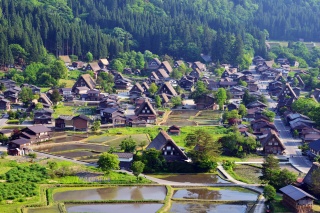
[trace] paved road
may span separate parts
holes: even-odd
[[[5,126],[6,126],[6,123],[8,119],[4,118],[1,118],[0,121],[0,127]]]
[[[296,139],[292,137],[289,126],[285,126],[280,116],[276,116],[275,120],[274,121],[275,126],[279,132],[280,136],[280,138],[285,146],[286,148],[286,153],[289,158],[289,162],[298,170],[301,172],[306,173],[308,172],[312,165],[312,163],[304,156],[302,156],[301,150],[297,147],[302,144],[302,143],[301,139]],[[261,89],[267,100],[269,105],[269,109],[272,110],[276,108],[277,104],[277,102],[271,99],[271,97],[265,92],[266,90],[266,86],[268,85],[268,81],[259,81],[259,88]],[[255,79],[260,79],[260,75],[254,72],[254,75]],[[251,67],[252,70],[255,67]]]

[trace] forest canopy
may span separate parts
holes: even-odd
[[[260,0],[173,0],[169,1],[157,0],[97,0],[93,1],[83,0],[1,0],[0,17],[0,61],[2,65],[15,63],[14,48],[9,48],[11,44],[20,45],[25,52],[24,57],[26,63],[39,62],[49,53],[56,55],[77,55],[81,61],[85,58],[86,53],[90,51],[95,59],[106,57],[113,58],[122,52],[127,52],[133,50],[142,52],[149,50],[158,55],[168,54],[176,58],[183,58],[187,60],[197,60],[200,53],[211,55],[214,61],[227,62],[237,64],[245,64],[249,55],[258,54],[265,55],[265,39],[271,39],[296,41],[301,38],[310,41],[315,41],[319,40],[320,27],[317,15],[320,11],[320,1],[316,0],[311,1],[273,0],[264,1]]]

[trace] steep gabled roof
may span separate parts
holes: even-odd
[[[158,69],[158,73],[162,76],[157,75],[160,77],[165,78],[169,78],[169,76],[165,70],[163,69]]]
[[[294,200],[297,201],[305,197],[312,198],[310,199],[318,200],[315,197],[304,191],[303,190],[291,185],[287,185],[289,186],[286,186],[280,189],[279,190]]]
[[[101,69],[97,62],[93,62],[88,64],[90,65],[92,70],[95,72]]]
[[[266,146],[269,141],[273,138],[277,141],[284,151],[286,149],[280,138],[279,138],[277,134],[274,130],[270,130],[270,131],[265,139],[261,141],[261,143],[263,147]]]
[[[197,68],[201,70],[201,69],[205,69],[205,64],[201,63],[200,61],[196,61],[195,63],[194,61],[194,64],[196,67]]]
[[[162,84],[158,91],[162,93],[161,90],[162,92],[163,87],[166,87],[170,92],[173,96],[177,96],[178,95],[174,88],[172,86],[169,82],[166,82]]]
[[[104,65],[106,66],[109,65],[109,61],[105,58],[101,59],[100,58],[100,62]]]
[[[142,85],[143,86],[148,90],[149,89],[149,85],[145,82],[143,82]]]
[[[51,101],[45,93],[40,93],[40,98],[42,98],[45,103],[49,105],[53,105],[52,101]]]
[[[69,56],[67,55],[62,55],[58,57],[60,58],[59,59],[63,61],[65,63],[71,63],[71,60]]]
[[[169,142],[171,142],[174,147],[176,151],[178,151],[181,156],[186,160],[188,159],[188,158],[185,153],[181,150],[170,136],[163,130],[161,130],[157,136],[151,141],[147,148],[148,149],[155,148],[157,150],[162,150],[163,147]]]
[[[139,91],[143,93],[144,91],[144,90],[140,84],[140,83],[137,82],[132,88],[130,91],[131,92],[135,87],[138,88]]]
[[[320,164],[317,162],[313,162],[313,165],[312,166],[305,177],[303,181],[303,182],[309,186],[312,186],[312,175],[315,170],[319,170],[320,168]]]
[[[318,152],[319,150],[320,152],[320,139],[309,143],[309,148],[314,150]]]
[[[173,69],[172,68],[168,61],[164,61],[160,64],[162,65],[166,68],[169,73],[171,73]]]
[[[80,76],[83,78],[87,85],[90,89],[94,89],[96,85],[96,84],[94,80],[91,76],[90,74],[84,74]]]
[[[141,114],[142,110],[144,110],[146,106],[149,110],[150,108],[150,114],[156,115],[156,113],[149,101],[145,100],[145,102],[141,104],[137,111],[134,113],[137,115]]]
[[[282,96],[285,94],[288,95],[292,98],[297,99],[297,97],[295,93],[291,87],[289,83],[286,83],[279,95],[278,97],[279,99],[283,97]]]
[[[267,107],[267,105],[257,100],[257,101],[252,102],[247,105],[246,107],[249,108],[263,107]]]
[[[159,78],[155,72],[151,72],[151,76],[149,77],[153,78],[152,77],[156,80],[159,80]]]

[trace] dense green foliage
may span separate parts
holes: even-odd
[[[121,151],[122,149],[125,152],[134,152],[134,149],[135,151],[137,144],[136,146],[136,142],[130,135],[130,137],[123,140],[120,144]]]
[[[33,183],[18,182],[14,184],[10,183],[4,183],[0,184],[0,201],[5,200],[11,200],[18,199],[22,201],[26,198],[29,197],[31,197],[37,195],[38,191],[36,184],[34,183]]]
[[[275,159],[272,155],[268,155],[262,165],[262,176],[259,178],[262,180],[273,186],[274,188],[279,189],[287,185],[292,184],[295,180],[296,182],[296,175],[292,172],[286,169],[281,170],[279,166],[279,160]]]
[[[29,182],[38,183],[48,178],[48,176],[46,168],[41,166],[37,164],[33,164],[29,166],[18,166],[13,168],[9,171],[3,175],[5,180],[10,183],[25,182]]]
[[[316,126],[320,126],[320,104],[315,101],[314,99],[310,98],[300,98],[292,104],[292,110],[299,113],[303,114],[307,116],[312,120],[316,122]]]
[[[254,153],[256,152],[257,144],[255,138],[251,137],[245,137],[238,131],[234,132],[231,132],[227,135],[221,138],[221,142],[224,149],[225,154],[227,154],[232,156],[243,157],[247,155],[247,154]]]
[[[89,1],[67,0],[1,0],[0,63],[4,64],[38,62],[47,60],[47,51],[56,55],[74,55],[85,61],[109,56],[114,57],[123,52],[134,50],[142,52],[147,49],[159,55],[167,54],[176,57],[182,57],[188,60],[198,60],[200,53],[210,54],[215,61],[226,62],[231,62],[243,68],[250,64],[250,56],[254,51],[262,56],[266,55],[265,42],[266,38],[289,40],[297,40],[301,38],[314,41],[318,39],[320,28],[317,21],[320,4],[318,0],[309,1],[243,0],[174,0],[170,1],[154,0],[147,1],[139,0],[101,0]],[[133,60],[129,60],[131,65],[136,68],[144,67],[138,57]],[[119,62],[117,67],[121,67]]]
[[[99,156],[99,159],[97,163],[99,168],[103,171],[107,172],[107,173],[114,169],[119,169],[119,164],[120,162],[117,155],[111,154],[107,152],[106,152]]]

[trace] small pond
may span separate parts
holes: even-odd
[[[182,189],[176,190],[173,195],[173,198],[188,199],[193,199],[214,200],[227,200],[231,201],[233,200],[238,201],[236,200],[247,201],[254,201],[258,198],[258,194],[250,190],[238,187],[222,187],[220,188],[202,188]]]
[[[105,213],[115,213],[113,212],[122,213],[152,213],[157,211],[161,208],[163,204],[151,204],[147,203],[149,204],[67,204],[66,207],[68,213],[83,212]]]
[[[215,183],[231,183],[227,181],[220,178],[218,175],[214,174],[205,174],[201,173],[199,174],[179,174],[161,175],[152,175],[152,176],[157,178],[162,179],[169,181],[178,182],[200,183],[204,183],[208,184]]]
[[[166,188],[163,186],[134,186],[130,187],[122,186],[116,187],[100,188],[90,189],[90,188],[82,190],[73,190],[62,192],[58,192],[53,195],[54,201],[77,200],[164,200],[166,193]]]
[[[193,213],[226,213],[224,212],[231,213],[245,213],[248,206],[244,205],[240,205],[224,204],[219,204],[199,203],[183,203],[173,202],[171,208],[169,212],[180,213],[192,212]]]

